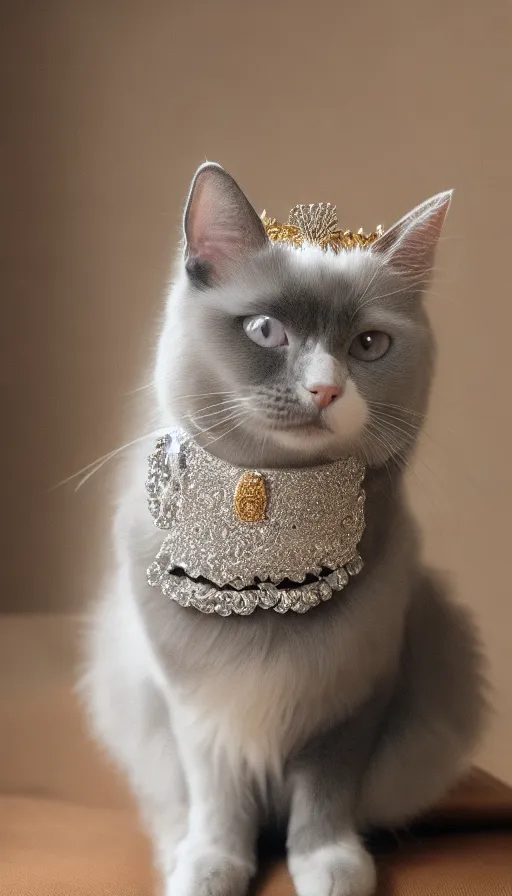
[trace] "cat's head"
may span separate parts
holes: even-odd
[[[311,245],[300,249],[269,241],[262,221],[232,178],[218,165],[206,164],[199,169],[192,184],[184,219],[185,248],[177,281],[171,292],[157,359],[156,382],[163,422],[179,422],[214,453],[245,466],[307,465],[353,453],[374,466],[409,453],[427,404],[434,354],[433,338],[421,300],[431,274],[436,247],[452,194],[445,191],[417,207],[367,248],[344,250],[337,254]]]

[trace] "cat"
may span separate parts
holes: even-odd
[[[256,841],[263,824],[276,821],[286,834],[288,865],[298,896],[370,896],[376,885],[375,865],[362,839],[373,827],[400,827],[436,801],[465,769],[486,720],[485,676],[479,639],[468,612],[452,600],[439,576],[420,565],[420,538],[404,499],[403,468],[414,447],[426,411],[434,364],[434,340],[423,303],[451,193],[441,193],[410,212],[369,246],[335,253],[310,245],[300,248],[270,242],[261,220],[233,178],[217,164],[205,163],[194,176],[184,216],[184,239],[157,349],[152,410],[162,431],[178,425],[208,451],[233,465],[257,469],[319,465],[351,454],[366,463],[366,529],[360,547],[365,569],[343,591],[305,615],[258,609],[251,615],[224,618],[181,607],[147,585],[146,571],[163,541],[148,512],[145,491],[147,443],[133,449],[122,475],[114,532],[116,571],[91,617],[83,691],[92,729],[129,779],[151,837],[166,896],[244,896],[256,869]]]

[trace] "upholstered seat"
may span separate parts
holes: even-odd
[[[77,629],[75,620],[68,617],[2,617],[0,627],[0,792],[0,896],[155,896],[159,885],[153,874],[149,845],[139,826],[136,813],[123,786],[87,738],[72,688]],[[481,771],[474,773],[434,812],[408,833],[379,839],[373,844],[379,868],[379,896],[512,896],[512,790]],[[256,896],[293,896],[294,891],[281,854],[263,854],[260,876],[253,889]]]

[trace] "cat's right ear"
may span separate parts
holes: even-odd
[[[229,274],[248,254],[264,247],[269,242],[262,221],[232,177],[221,167],[214,163],[206,163],[198,169],[192,183],[184,215],[185,262],[188,275],[197,285],[203,287],[222,282]]]

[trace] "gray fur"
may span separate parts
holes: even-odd
[[[144,503],[145,452],[134,451],[124,474],[115,531],[118,570],[92,620],[84,693],[94,730],[129,778],[151,832],[168,896],[243,896],[255,868],[255,840],[262,823],[277,817],[288,832],[289,864],[299,896],[364,896],[374,889],[374,867],[357,836],[376,825],[402,825],[440,797],[466,765],[485,718],[480,649],[468,612],[453,602],[440,580],[420,565],[418,534],[403,499],[402,472],[426,408],[434,358],[433,338],[421,300],[449,199],[446,193],[416,210],[371,250],[337,258],[309,248],[303,253],[269,245],[254,211],[229,176],[216,166],[205,166],[196,175],[187,211],[185,263],[180,264],[159,346],[155,380],[158,424],[181,423],[218,456],[247,467],[304,465],[332,459],[350,450],[367,461],[367,528],[360,548],[366,567],[341,595],[301,617],[258,610],[250,617],[213,618],[167,601],[146,584],[145,571],[161,541]],[[302,384],[317,359],[328,364],[340,387],[351,381],[370,414],[360,432],[344,436],[343,417],[330,418],[313,407]],[[291,334],[288,349],[261,349],[244,336],[243,317],[262,312],[280,320]],[[393,340],[388,354],[374,363],[357,362],[348,352],[353,337],[366,330],[384,330]]]

